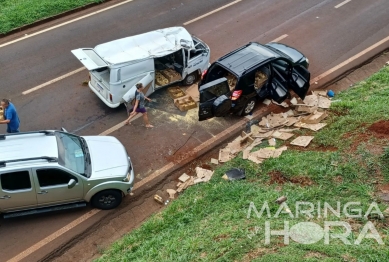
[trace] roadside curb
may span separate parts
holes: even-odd
[[[80,11],[86,10],[99,5],[114,1],[115,0],[102,0],[102,2],[96,3],[92,3],[69,10],[49,17],[38,20],[32,23],[15,28],[10,31],[6,33],[1,33],[0,35],[0,39],[13,34],[18,33],[24,30],[32,28],[57,19],[76,13]]]
[[[181,158],[174,161],[170,162],[150,175],[138,182],[134,185],[133,192],[136,194],[134,191],[140,191],[149,190],[156,186],[169,175],[183,167],[194,160],[208,152],[215,147],[225,142],[238,134],[243,131],[246,125],[249,120],[244,118],[233,125],[221,132],[217,135],[208,140],[181,156]],[[253,113],[253,120],[261,117],[271,112],[277,105],[269,105]],[[153,182],[151,186],[147,184]]]

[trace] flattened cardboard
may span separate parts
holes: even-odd
[[[271,104],[271,100],[267,99],[266,98],[263,102],[264,104],[268,106],[269,105]]]
[[[257,164],[261,164],[263,161],[263,159],[259,159],[257,156],[250,154],[248,158],[248,160],[249,160]]]
[[[183,183],[184,183],[188,180],[190,179],[190,175],[189,177],[186,173],[184,173],[177,179]]]
[[[269,139],[268,140],[268,144],[271,146],[275,146],[276,144],[275,138],[271,138]]]
[[[231,150],[228,148],[224,148],[226,149],[220,149],[219,154],[219,162],[222,163],[226,162],[232,159],[231,155],[230,157]]]
[[[294,136],[294,134],[285,132],[285,133],[278,132],[281,133],[276,137],[277,139],[284,140],[284,141],[289,139],[290,138]]]
[[[187,95],[191,96],[195,102],[199,102],[199,98],[200,94],[199,96],[198,85],[196,84],[194,84],[192,85],[185,90],[187,91],[185,91]]]
[[[308,97],[307,95],[303,101],[305,105],[306,104],[308,106],[317,106],[318,104],[318,96],[314,95],[308,95]]]
[[[326,112],[316,112],[314,113],[309,115],[301,118],[301,122],[309,124],[316,124],[320,122],[320,121],[324,119],[328,116]]]
[[[298,102],[296,98],[294,96],[290,101],[292,105],[296,105]]]
[[[315,137],[311,136],[299,136],[290,143],[291,144],[293,145],[305,147],[309,145],[309,144],[312,140]]]
[[[321,96],[319,96],[318,107],[321,108],[326,109],[330,108],[331,104],[331,100],[329,98]]]
[[[308,129],[315,131],[317,131],[321,129],[327,125],[326,123],[311,124],[301,123],[303,122],[298,122],[294,124],[294,126]]]

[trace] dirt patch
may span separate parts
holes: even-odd
[[[371,138],[371,134],[369,133],[360,133],[356,134],[346,133],[343,137],[347,139],[349,139],[348,138],[353,140],[352,144],[350,146],[350,150],[351,152],[355,152],[360,144],[366,142]]]
[[[310,252],[308,253],[303,257],[307,259],[310,258],[314,258],[318,259],[327,257],[327,256],[318,252]]]
[[[292,145],[289,143],[288,143],[285,145],[289,148],[288,149],[299,151],[310,151],[327,152],[335,152],[339,149],[337,147],[329,146],[311,146],[303,147]]]
[[[309,177],[303,176],[298,176],[289,178],[287,177],[282,173],[278,171],[273,171],[269,174],[270,176],[270,184],[284,184],[288,182],[302,186],[309,186],[314,184],[314,183]]]
[[[228,238],[230,237],[226,234],[221,234],[223,235],[220,235],[216,237],[212,238],[217,242],[221,241]]]
[[[249,262],[253,260],[266,254],[269,254],[274,253],[278,250],[274,249],[269,249],[260,247],[260,248],[255,249],[248,253],[243,257],[241,261],[245,262]]]
[[[343,177],[339,176],[335,176],[337,177],[334,177],[333,181],[339,184],[341,184],[343,181]]]
[[[389,138],[389,121],[387,120],[381,120],[371,125],[368,129],[375,137],[380,138]]]

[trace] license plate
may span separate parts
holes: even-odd
[[[100,86],[100,84],[96,83],[97,88],[96,88],[98,92],[102,93],[103,92],[103,88],[104,87]]]

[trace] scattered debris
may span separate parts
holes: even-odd
[[[211,163],[214,164],[218,165],[219,163],[219,161],[217,159],[211,158]]]
[[[183,183],[185,183],[189,178],[190,180],[190,176],[189,176],[185,173],[181,175],[178,179]]]
[[[156,194],[155,196],[154,194],[154,200],[160,204],[164,204],[163,198]]]
[[[294,96],[290,101],[292,105],[296,105],[298,102],[296,98]]]
[[[290,106],[285,102],[279,103],[275,102],[277,101],[272,100],[272,103],[286,108]]]
[[[275,138],[270,138],[268,141],[269,145],[272,146],[276,146],[276,142]]]
[[[240,168],[233,168],[231,169],[225,173],[225,176],[227,176],[228,180],[232,181],[235,180],[245,179],[246,178],[245,174],[245,170]]]
[[[317,111],[305,117],[301,118],[301,122],[309,124],[317,124],[328,116],[328,115],[325,111],[323,112],[319,112]]]
[[[228,177],[225,173],[222,177],[223,179],[228,180]]]
[[[299,136],[290,143],[292,145],[300,146],[304,147],[308,146],[310,142],[311,142],[314,137],[312,136]]]
[[[335,95],[334,91],[330,90],[327,92],[328,97],[332,98],[332,97],[336,96]]]
[[[219,154],[219,162],[223,163],[228,161],[232,159],[234,157],[230,155],[231,151],[229,148],[223,148],[225,149],[220,149]]]
[[[196,167],[196,174],[199,179],[201,179],[200,183],[201,182],[208,182],[211,178],[214,172],[215,171],[213,171],[199,167]]]
[[[286,201],[287,199],[287,197],[286,196],[282,196],[278,198],[275,202],[279,204],[280,204]]]
[[[293,125],[296,127],[306,128],[314,131],[317,131],[321,129],[328,124],[324,123],[312,124],[301,123],[303,122],[297,122],[297,123]]]
[[[271,100],[267,99],[266,98],[263,102],[264,104],[268,106],[269,105],[271,104]]]
[[[176,190],[172,189],[168,189],[166,190],[169,195],[170,200],[171,199],[174,199],[177,192]]]

